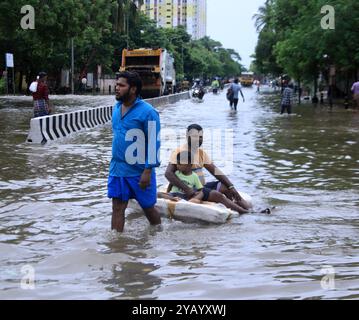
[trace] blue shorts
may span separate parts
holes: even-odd
[[[108,197],[112,199],[115,198],[121,201],[126,202],[131,199],[135,199],[143,209],[148,209],[153,208],[157,201],[157,194],[156,175],[154,171],[151,176],[151,185],[144,190],[140,188],[139,183],[141,178],[140,176],[134,177],[119,177],[109,176],[108,181]]]
[[[221,188],[222,185],[221,182],[217,181],[213,181],[215,182],[210,182],[206,184],[205,185],[204,187],[209,189],[212,190],[217,191],[219,192]]]
[[[215,189],[210,189],[205,187],[200,191],[202,192],[204,196],[203,195],[202,201],[208,201],[210,194]],[[181,199],[188,201],[192,199],[188,199],[186,195],[183,193],[179,193],[173,192],[175,193],[170,193],[171,196],[180,198]]]

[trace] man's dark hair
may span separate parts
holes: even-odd
[[[234,81],[234,83],[238,84],[239,82],[238,78],[237,77]]]
[[[46,72],[39,72],[38,77],[39,75],[39,79],[41,79],[45,77],[46,76],[47,76]]]
[[[142,89],[142,81],[138,73],[136,72],[125,71],[117,74],[117,79],[120,78],[125,78],[130,87],[136,87],[136,94],[138,97],[141,93]]]
[[[203,129],[200,125],[196,124],[194,124],[190,125],[187,129],[187,132],[190,132],[192,130],[203,131]]]
[[[177,163],[178,165],[183,164],[191,164],[192,162],[192,157],[191,152],[187,151],[182,151],[184,152],[179,152],[177,155]]]

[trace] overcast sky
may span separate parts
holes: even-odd
[[[265,0],[207,0],[207,33],[212,39],[220,41],[225,48],[231,48],[236,50],[242,58],[242,64],[249,68],[252,59],[250,57],[254,52],[257,41],[258,35],[255,30],[254,23],[252,16],[257,13],[257,9],[265,3]]]

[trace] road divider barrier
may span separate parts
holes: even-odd
[[[41,117],[31,119],[30,126],[30,130],[26,141],[29,143],[40,144],[45,144],[51,141],[55,141],[62,138],[68,137],[72,134],[91,129],[108,124],[112,119],[112,114],[113,106],[108,107],[99,107],[86,110],[77,111],[61,114],[57,114]],[[177,94],[145,100],[155,107],[159,107],[175,103],[181,100],[190,98],[189,92],[186,92]]]

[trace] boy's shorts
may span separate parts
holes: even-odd
[[[217,191],[219,192],[221,188],[222,184],[220,181],[212,181],[214,182],[210,182],[204,185],[204,187],[209,189],[212,190]]]
[[[119,177],[109,176],[108,181],[108,197],[112,199],[115,198],[121,201],[126,202],[131,199],[135,199],[143,209],[148,209],[153,208],[157,201],[157,194],[156,175],[154,171],[151,176],[151,185],[144,190],[140,188],[139,183],[142,176],[132,177]]]

